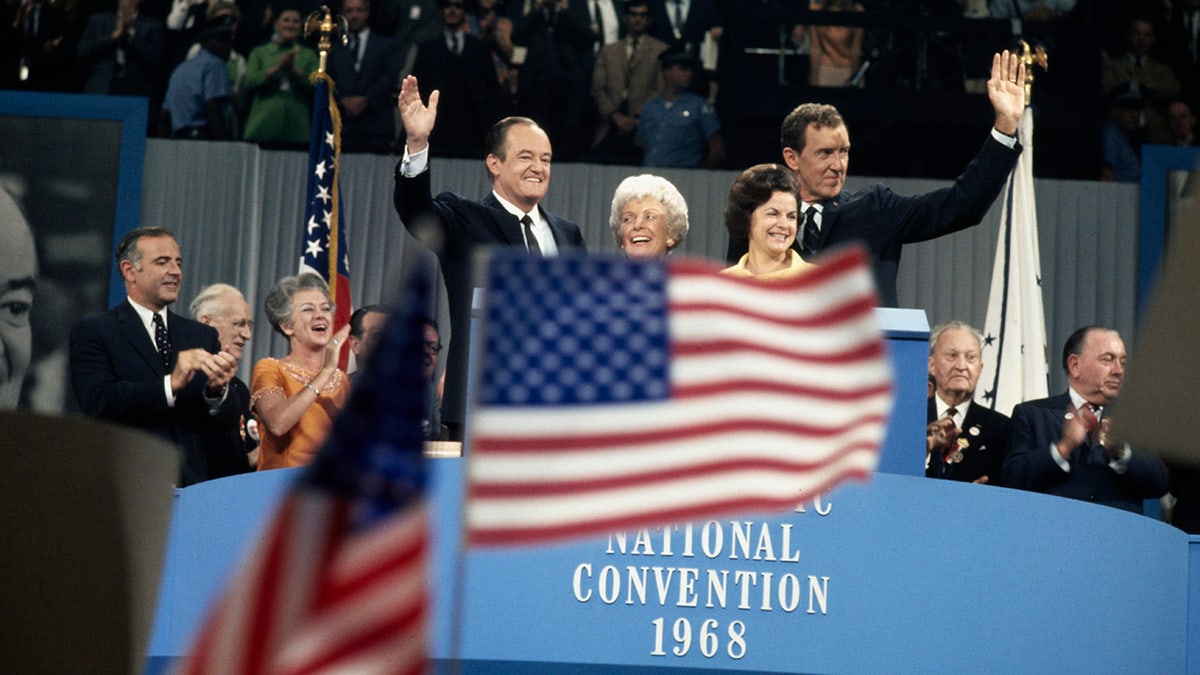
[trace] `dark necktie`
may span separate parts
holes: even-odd
[[[170,365],[172,348],[162,316],[157,313],[153,314],[152,322],[154,326],[156,348],[165,371],[169,373],[171,369]]]
[[[527,249],[531,253],[541,256],[541,250],[537,239],[532,230],[532,220],[528,214],[521,218],[521,222],[523,226]]]
[[[593,0],[592,5],[594,16],[594,21],[593,21],[597,28],[598,38],[597,47],[605,45],[605,26],[601,9],[598,0]]]
[[[801,256],[806,261],[810,261],[815,257],[819,236],[819,228],[816,221],[816,216],[818,211],[815,206],[810,206],[805,211],[805,215],[801,245]]]
[[[358,32],[351,32],[349,36],[349,42],[348,46],[353,60],[355,70],[357,71],[361,68],[360,49],[360,36]]]

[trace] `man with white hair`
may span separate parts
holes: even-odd
[[[926,475],[930,477],[978,483],[999,483],[1002,461],[1008,450],[1011,424],[1007,416],[974,403],[972,399],[983,364],[981,356],[982,337],[978,330],[960,320],[937,325],[931,332],[928,372],[935,391],[928,401]]]
[[[257,466],[259,438],[256,421],[251,414],[249,406],[250,396],[246,383],[235,376],[229,382],[228,397],[230,404],[220,417],[220,423],[204,428],[202,443],[207,463],[209,479],[250,472]],[[237,360],[241,361],[245,344],[252,338],[253,321],[250,307],[239,290],[229,284],[215,283],[202,289],[188,308],[193,319],[216,329],[223,348]]]

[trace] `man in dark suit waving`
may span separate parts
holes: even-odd
[[[855,193],[843,191],[850,151],[849,133],[836,107],[813,103],[801,104],[785,118],[781,131],[783,159],[799,180],[801,223],[794,246],[806,261],[828,248],[858,241],[870,252],[882,306],[897,306],[896,278],[903,244],[928,240],[978,224],[1000,192],[1021,151],[1016,136],[1025,106],[1024,69],[1018,56],[1005,52],[994,56],[987,92],[995,115],[994,127],[981,150],[951,187],[916,196],[902,196],[879,184]],[[727,256],[732,263],[747,251],[747,242],[730,240]]]
[[[934,394],[928,401],[926,476],[976,483],[999,483],[1001,463],[1007,451],[1010,433],[1010,421],[1007,416],[974,403],[972,399],[983,364],[981,359],[982,337],[978,331],[964,322],[952,321],[936,326],[930,333],[929,373],[934,385]]]
[[[207,469],[200,436],[205,425],[220,424],[232,409],[225,389],[236,371],[236,359],[221,347],[216,330],[166,309],[178,299],[182,276],[182,256],[173,235],[164,228],[139,228],[126,235],[117,246],[116,259],[129,297],[102,315],[86,318],[73,327],[70,336],[70,367],[73,388],[81,410],[90,416],[149,431],[178,443],[183,453],[181,487],[207,479]]]
[[[461,440],[465,415],[467,363],[471,298],[475,282],[471,275],[473,252],[485,246],[509,246],[528,250],[531,254],[550,255],[569,249],[585,249],[579,226],[548,212],[539,204],[546,194],[551,174],[552,149],[547,133],[530,118],[510,116],[497,122],[487,134],[485,163],[492,182],[492,191],[477,203],[449,191],[432,198],[428,168],[429,138],[435,124],[440,93],[435,90],[429,95],[428,106],[422,102],[417,79],[409,75],[403,82],[398,103],[407,138],[404,158],[395,171],[394,203],[403,225],[421,242],[440,238],[440,246],[431,245],[438,257],[446,285],[451,318],[451,334],[441,421],[449,428],[452,440]],[[438,236],[430,237],[425,228],[435,227]]]
[[[1106,409],[1119,393],[1122,385],[1126,356],[1123,342],[1116,331],[1098,325],[1077,329],[1064,345],[1062,365],[1068,376],[1069,390],[1063,394],[1020,404],[1013,409],[1011,450],[1003,465],[1004,482],[1007,486],[1094,502],[1139,513],[1143,513],[1143,500],[1161,497],[1168,490],[1167,471],[1161,460],[1108,437]]]

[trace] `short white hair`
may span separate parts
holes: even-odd
[[[689,228],[687,204],[680,192],[671,182],[660,176],[648,174],[643,174],[628,177],[619,184],[614,193],[611,209],[610,224],[618,248],[621,243],[621,213],[630,200],[651,198],[661,203],[665,211],[668,237],[674,241],[673,248],[681,244],[687,234]]]
[[[240,290],[231,285],[222,283],[215,283],[203,288],[190,304],[189,311],[193,319],[198,320],[203,315],[212,315],[216,313],[217,306],[223,296],[228,295],[234,296],[244,301],[244,297]]]

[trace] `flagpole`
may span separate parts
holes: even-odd
[[[322,5],[319,9],[314,11],[306,18],[304,26],[304,38],[318,32],[320,36],[318,43],[319,62],[318,73],[326,73],[327,57],[329,52],[332,48],[333,40],[337,39],[345,47],[348,43],[348,25],[344,17],[340,15],[334,16],[328,6]]]

